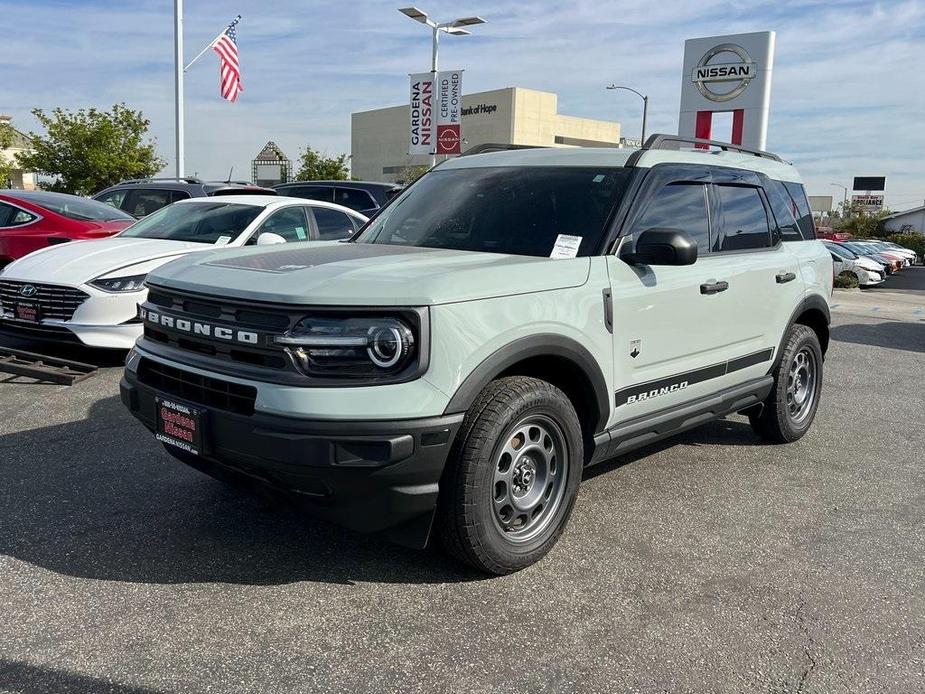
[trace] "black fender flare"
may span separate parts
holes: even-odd
[[[786,327],[782,335],[775,355],[775,359],[769,373],[773,373],[779,365],[785,343],[791,329],[801,315],[810,310],[817,310],[821,312],[824,317],[827,329],[831,322],[831,314],[829,306],[824,297],[818,294],[812,294],[803,298],[791,315]],[[827,350],[827,344],[821,344],[824,355]]]
[[[603,430],[610,415],[610,396],[604,375],[598,363],[589,350],[574,339],[555,334],[538,334],[517,339],[494,352],[479,364],[464,380],[459,386],[445,409],[443,414],[455,414],[467,411],[478,395],[490,382],[519,362],[536,357],[548,357],[568,360],[585,375],[593,389],[598,411],[598,421],[594,423],[595,434]]]

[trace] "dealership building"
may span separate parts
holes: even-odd
[[[616,122],[582,118],[558,114],[557,94],[516,87],[462,95],[462,151],[484,144],[551,146],[615,147],[620,145],[620,124]],[[429,155],[409,155],[409,105],[353,113],[351,120],[351,173],[357,179],[373,181],[398,181],[407,167],[429,164]]]

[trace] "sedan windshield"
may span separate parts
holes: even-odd
[[[855,259],[858,257],[855,253],[848,249],[842,246],[834,244],[826,244],[827,246],[832,252],[841,257],[849,259]]]
[[[565,257],[586,256],[596,253],[605,233],[608,218],[626,190],[630,170],[622,168],[519,167],[463,168],[429,172],[381,213],[357,239],[359,243],[387,244],[546,257]]]
[[[27,195],[23,195],[22,199],[68,218],[83,221],[104,221],[119,220],[134,221],[133,217],[109,205],[72,195],[48,192],[31,192]]]
[[[162,208],[139,221],[121,233],[122,237],[161,239],[212,244],[227,244],[239,236],[263,210],[262,206],[212,202],[193,202],[175,204]]]

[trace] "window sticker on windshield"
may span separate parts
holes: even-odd
[[[230,242],[232,237],[223,235],[218,237],[215,242],[215,245],[220,246],[226,245]]]
[[[597,183],[598,183],[602,182],[605,178],[606,177],[602,174],[597,174],[592,180],[592,182]]]
[[[572,258],[576,257],[583,238],[579,236],[575,236],[559,234],[557,238],[553,249],[549,257],[555,259],[568,258]]]
[[[307,236],[304,228],[298,225],[295,229],[296,234],[299,240],[306,240]]]

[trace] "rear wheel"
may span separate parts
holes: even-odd
[[[805,325],[795,324],[791,329],[778,363],[774,371],[774,386],[759,413],[753,413],[749,416],[752,427],[762,438],[775,443],[786,443],[796,441],[808,431],[818,407],[823,375],[823,359],[818,337],[812,329]]]
[[[444,546],[457,558],[485,572],[497,574],[511,573],[535,563],[552,548],[565,527],[576,497],[583,466],[583,449],[581,429],[574,407],[562,391],[545,381],[527,377],[509,377],[493,382],[480,395],[467,413],[441,485],[442,494],[439,512],[440,531]]]

